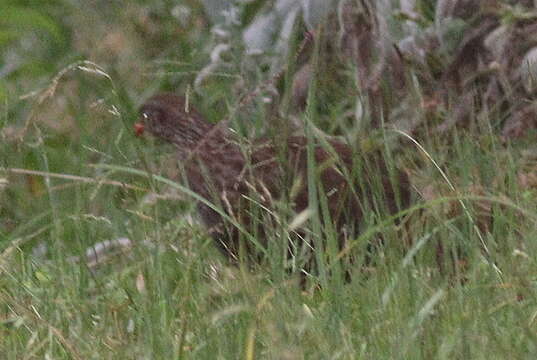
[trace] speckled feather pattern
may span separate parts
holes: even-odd
[[[201,114],[186,104],[184,98],[173,94],[159,94],[149,99],[140,109],[142,120],[150,134],[175,145],[186,174],[187,185],[195,192],[218,205],[230,215],[248,227],[252,219],[244,209],[248,197],[254,197],[264,206],[270,208],[273,201],[279,200],[285,195],[289,195],[289,186],[301,184],[289,200],[296,214],[308,207],[307,164],[307,140],[303,137],[290,137],[287,143],[285,160],[280,159],[274,143],[269,139],[258,139],[248,144],[226,128],[208,123]],[[332,152],[316,145],[314,152],[317,169],[322,169],[319,178],[326,196],[332,222],[341,233],[344,227],[358,230],[365,211],[375,205],[368,188],[373,180],[373,174],[377,174],[384,189],[385,208],[392,214],[398,211],[398,204],[404,207],[409,203],[409,188],[407,175],[395,169],[395,177],[391,176],[381,154],[372,154],[360,169],[359,181],[349,181],[345,174],[352,174],[358,154],[354,154],[347,144],[331,141]],[[220,216],[206,205],[198,204],[200,216],[222,250],[229,256],[236,258],[238,245],[238,231],[226,226]],[[289,173],[293,183],[284,184],[284,179]],[[392,185],[392,178],[397,186],[397,191]],[[263,228],[256,232],[262,234]]]

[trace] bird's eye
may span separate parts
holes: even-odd
[[[156,112],[151,110],[147,110],[142,113],[142,119],[145,121],[153,121],[157,119],[157,117],[155,113]]]
[[[163,113],[161,110],[157,109],[148,108],[141,111],[141,117],[144,122],[151,123],[156,123],[161,121],[163,117]]]

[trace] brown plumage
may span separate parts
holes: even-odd
[[[287,204],[289,219],[307,209],[310,195],[308,189],[307,138],[293,136],[277,145],[271,139],[261,138],[248,143],[220,124],[214,125],[206,121],[203,116],[185,102],[185,98],[172,94],[159,94],[150,98],[140,109],[141,122],[135,125],[137,135],[147,131],[156,137],[174,145],[177,150],[179,161],[184,169],[184,179],[193,191],[215,204],[255,236],[261,245],[266,246],[265,233],[276,204]],[[409,204],[409,191],[408,178],[404,172],[388,167],[379,151],[366,156],[358,154],[348,145],[332,140],[322,145],[314,145],[315,172],[318,176],[319,204],[326,200],[329,216],[321,216],[324,223],[330,223],[338,232],[341,246],[346,234],[351,237],[358,233],[365,211],[376,211],[394,214]],[[223,220],[221,216],[207,205],[200,203],[198,209],[201,218],[225,254],[236,259],[239,252],[239,232]],[[383,199],[374,199],[371,190],[375,183],[383,188]],[[244,244],[249,254],[253,249],[251,244]],[[253,204],[257,204],[257,212],[252,209]],[[322,209],[313,209],[322,214]]]

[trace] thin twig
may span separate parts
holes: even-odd
[[[102,179],[97,179],[88,177],[84,177],[75,175],[67,174],[54,173],[41,171],[17,168],[0,168],[0,171],[5,171],[9,173],[51,177],[64,179],[78,182],[87,183],[95,183],[116,186],[137,191],[147,192],[148,189],[128,184],[118,181]]]

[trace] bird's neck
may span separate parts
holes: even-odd
[[[228,137],[230,136],[229,131],[223,122],[215,125],[208,122],[197,119],[195,125],[188,127],[189,130],[179,134],[175,134],[173,142],[183,155],[187,155],[195,153],[204,152],[213,147],[218,146],[226,142]]]

